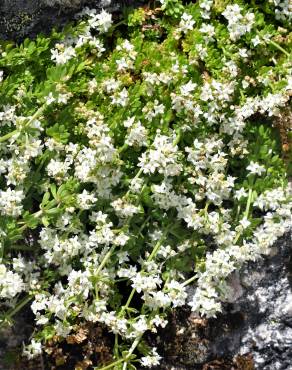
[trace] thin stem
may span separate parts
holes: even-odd
[[[177,133],[177,135],[174,141],[173,140],[173,145],[177,145],[179,142],[180,141],[182,132],[180,128]]]
[[[195,275],[193,276],[184,282],[182,285],[184,287],[188,285],[194,281],[197,277],[197,275]]]
[[[249,214],[250,210],[251,202],[252,198],[253,190],[251,187],[249,190],[247,204],[246,203],[246,208],[244,214],[245,217],[247,218]],[[234,241],[234,244],[236,244],[242,234],[242,230],[240,231],[236,234]]]
[[[46,104],[43,104],[34,114],[34,115],[29,118],[27,123],[24,125],[27,126],[34,120],[39,117],[39,116],[43,111],[46,106]],[[18,133],[20,133],[20,130],[17,129],[1,137],[0,138],[0,143],[10,139],[10,138]]]
[[[126,360],[123,366],[123,370],[126,370],[127,366],[127,360],[130,359],[130,358],[133,353],[135,349],[139,343],[141,339],[143,334],[142,334],[138,336],[133,343],[125,359]]]
[[[5,135],[1,137],[0,138],[0,143],[10,139],[11,137],[15,135],[20,131],[17,130],[15,130],[11,132],[6,134],[7,135]]]
[[[121,317],[124,312],[128,309],[131,302],[133,298],[136,291],[136,290],[134,287],[131,292],[125,305],[123,306],[122,307],[120,312],[118,316],[119,317]]]
[[[103,268],[104,267],[111,256],[116,247],[116,245],[112,245],[112,246],[105,256],[103,260],[98,268],[96,272],[96,275],[98,275]]]
[[[278,44],[275,42],[271,40],[269,40],[269,43],[285,54],[287,56],[290,58],[291,56],[287,51]]]
[[[95,368],[95,370],[106,370],[110,369],[119,364],[123,362],[124,361],[123,357],[122,359],[120,359],[106,366],[101,368],[102,369]]]
[[[114,352],[116,359],[119,355],[119,337],[117,333],[115,335],[114,351]]]
[[[252,193],[253,191],[250,187],[248,195],[248,199],[245,212],[245,217],[248,217],[250,209],[251,202],[252,198]]]
[[[118,360],[100,369],[99,370],[106,370],[110,369],[119,364],[124,362],[125,363],[127,364],[128,361],[139,343],[142,337],[142,334],[135,339],[135,340],[130,348],[130,349],[128,353],[125,357]],[[95,370],[97,370],[99,369],[95,368]]]
[[[119,151],[120,154],[128,148],[128,144],[125,143],[122,147],[120,147],[118,151]]]
[[[13,316],[25,306],[33,297],[29,295],[25,297],[14,307],[14,308],[8,311],[5,315],[3,320],[0,324],[0,329],[4,326],[7,321],[7,320],[11,320]]]

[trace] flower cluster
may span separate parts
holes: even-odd
[[[161,359],[156,347],[151,349],[146,339],[148,332],[156,333],[167,325],[167,313],[171,309],[188,305],[198,314],[214,318],[230,295],[228,277],[235,270],[269,252],[275,240],[290,229],[292,203],[288,188],[285,162],[281,159],[280,142],[271,121],[280,119],[291,98],[291,63],[288,51],[287,4],[283,1],[273,1],[264,6],[206,0],[186,3],[179,0],[163,0],[161,8],[153,10],[139,9],[129,14],[123,22],[114,24],[110,13],[86,10],[79,15],[84,19],[60,32],[15,46],[5,43],[0,48],[0,240],[0,304],[2,308],[13,307],[1,318],[0,327],[11,319],[11,315],[28,303],[35,316],[35,330],[32,342],[23,349],[28,359],[39,355],[51,338],[61,341],[76,333],[84,325],[102,325],[111,333],[114,360],[104,368],[134,369],[137,361],[144,367],[158,366]]]

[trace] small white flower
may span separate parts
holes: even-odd
[[[22,203],[22,201],[25,197],[23,190],[13,190],[9,187],[6,191],[0,190],[0,212],[4,215],[15,217],[19,216],[21,214],[23,207],[21,203]]]
[[[151,354],[147,356],[142,357],[140,361],[142,366],[147,367],[151,367],[159,365],[161,358],[161,357],[157,352],[155,347],[153,348],[152,349]]]
[[[192,30],[195,23],[195,22],[192,17],[192,16],[186,13],[183,13],[181,17],[181,18],[178,29],[179,29],[180,32],[186,33],[190,30]]]
[[[192,92],[194,91],[197,86],[197,84],[192,82],[193,81],[189,81],[187,84],[183,85],[180,87],[180,91],[183,96],[187,96]]]
[[[52,103],[56,101],[56,100],[53,95],[51,91],[48,96],[45,97],[45,101],[47,105],[50,105]]]
[[[57,46],[56,44],[57,48],[51,50],[51,59],[56,61],[56,64],[64,64],[68,61],[74,57],[76,57],[76,53],[74,48],[72,46],[66,47],[58,47],[58,43]]]
[[[90,209],[97,201],[97,199],[94,194],[87,192],[89,191],[83,190],[84,191],[80,194],[78,194],[77,198],[78,204],[81,209],[86,210]]]
[[[253,161],[251,161],[247,168],[247,169],[250,173],[251,174],[256,174],[260,176],[264,173],[266,172],[266,171],[265,167],[260,165],[257,163]]]
[[[88,21],[89,26],[96,29],[100,32],[102,33],[106,33],[108,31],[112,24],[112,14],[109,13],[104,10],[102,10],[102,12],[98,14],[92,13],[91,12],[90,17]]]
[[[42,347],[41,343],[36,341],[33,338],[31,342],[28,346],[24,347],[23,354],[25,356],[30,360],[36,357],[42,353]]]
[[[239,200],[242,198],[244,198],[248,196],[248,194],[244,188],[243,187],[241,188],[235,192],[235,198]]]
[[[251,222],[245,217],[243,218],[239,221],[240,224],[243,228],[244,229],[248,228],[251,224]]]
[[[251,41],[253,45],[253,46],[257,46],[257,45],[261,44],[261,40],[257,34],[255,37],[251,39]]]

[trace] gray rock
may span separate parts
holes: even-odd
[[[164,363],[159,369],[183,369],[187,370],[204,369],[244,369],[271,370],[292,370],[292,239],[290,234],[279,240],[274,247],[271,255],[249,264],[244,268],[230,277],[229,284],[234,293],[224,305],[224,311],[215,319],[205,320],[195,315],[185,308],[172,316],[169,324],[160,335],[162,340],[158,344],[161,353],[164,357]],[[238,361],[248,361],[248,366],[242,367],[238,366]]]
[[[20,41],[27,37],[34,38],[40,33],[48,34],[53,27],[62,27],[67,23],[74,20],[74,16],[86,6],[96,9],[106,9],[116,14],[121,13],[122,9],[127,6],[135,7],[141,5],[147,1],[141,0],[139,1],[129,0],[45,0],[0,0],[0,39],[11,39]]]

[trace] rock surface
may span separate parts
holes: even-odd
[[[292,370],[292,239],[290,234],[282,238],[272,250],[271,255],[253,263],[248,264],[242,271],[231,276],[229,283],[234,293],[229,302],[224,305],[224,311],[215,319],[208,320],[202,319],[186,310],[174,314],[169,325],[161,334],[160,341],[157,345],[163,353],[165,364],[158,370],[193,370],[224,369],[253,370]]]
[[[118,13],[122,11],[123,7],[128,6],[138,6],[146,2],[142,0],[137,1],[131,0],[45,0],[0,0],[0,39],[11,39],[20,41],[27,37],[34,37],[41,32],[48,34],[53,27],[60,27],[73,20],[75,15],[84,7],[99,9],[106,9],[111,12]]]

